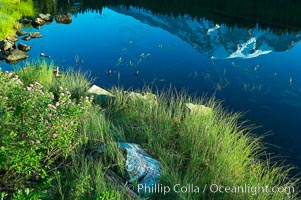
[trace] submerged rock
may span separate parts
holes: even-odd
[[[5,61],[6,60],[6,56],[4,55],[0,52],[0,61]]]
[[[24,18],[20,20],[20,23],[24,24],[28,24],[32,22],[32,19],[26,18]]]
[[[207,107],[203,105],[199,105],[191,103],[187,103],[185,104],[188,109],[193,113],[201,113],[207,115],[213,114],[211,113],[213,112],[212,108]]]
[[[40,32],[30,32],[29,35],[31,38],[42,38],[42,36]]]
[[[88,93],[94,95],[94,100],[98,103],[107,105],[109,101],[113,98],[114,98],[114,95],[109,92],[106,90],[96,85],[93,85],[92,87],[88,89]]]
[[[57,23],[68,24],[72,23],[72,15],[68,13],[69,14],[64,14],[56,16],[55,19],[55,20]]]
[[[31,46],[25,44],[19,43],[18,45],[18,49],[22,51],[27,51],[25,52],[30,51],[31,47]]]
[[[11,51],[6,57],[7,62],[9,63],[13,63],[17,62],[21,60],[23,60],[29,57],[25,52],[15,49]]]

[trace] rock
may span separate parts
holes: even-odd
[[[157,99],[156,95],[153,94],[148,92],[144,94],[133,92],[126,92],[126,94],[128,98],[129,99],[135,101],[140,101],[144,103],[148,103],[152,105],[158,104],[157,103]]]
[[[53,19],[49,13],[45,14],[40,13],[38,16],[40,16],[38,17],[47,22],[52,22]]]
[[[11,51],[6,57],[7,62],[12,63],[14,63],[18,61],[23,60],[29,57],[25,52],[15,49]]]
[[[56,16],[55,19],[55,20],[57,23],[68,24],[72,23],[72,15],[68,13],[69,14],[64,14]]]
[[[15,49],[15,43],[6,39],[5,39],[1,41],[0,42],[0,49],[2,52],[2,53],[6,54],[6,52],[10,51],[14,49]]]
[[[22,31],[18,31],[15,33],[19,36],[24,36],[28,34],[27,32]]]
[[[117,142],[117,143],[101,145],[102,146],[95,146],[91,148],[86,150],[86,152],[91,152],[87,156],[88,159],[95,159],[100,158],[109,151],[112,151],[113,146],[111,145],[116,145],[124,153],[125,163],[124,167],[126,171],[123,173],[118,174],[125,181],[123,182],[128,182],[132,184],[136,184],[138,183],[141,187],[139,196],[140,195],[147,197],[153,193],[147,188],[153,188],[151,187],[160,182],[162,167],[160,162],[152,157],[142,149],[140,145],[129,143],[121,142]],[[122,170],[122,166],[117,166],[121,168]],[[111,158],[112,161],[115,158]],[[120,164],[118,163],[112,163],[115,164]],[[112,153],[109,154],[112,155]]]
[[[109,101],[113,98],[114,98],[114,95],[109,92],[106,90],[96,85],[93,85],[92,87],[88,89],[88,93],[94,95],[94,99],[97,103],[105,105],[107,105]]]
[[[40,17],[36,17],[31,23],[33,27],[39,27],[45,24],[46,22],[42,19]]]
[[[42,38],[42,36],[40,32],[30,32],[29,35],[31,38]]]
[[[25,44],[19,43],[18,45],[18,49],[22,51],[27,51],[25,52],[30,51],[31,47],[31,46]]]
[[[187,103],[185,104],[187,108],[192,112],[190,113],[201,113],[207,115],[211,115],[213,111],[212,112],[212,108],[207,107],[203,105],[199,105],[191,103]]]
[[[11,36],[7,36],[6,39],[8,41],[14,43],[18,41],[18,38],[14,35],[9,35]]]
[[[32,39],[31,38],[30,36],[29,36],[25,36],[20,39],[27,41]]]

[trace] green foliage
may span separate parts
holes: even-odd
[[[111,143],[119,137],[118,133],[112,134],[114,129],[117,133],[118,132],[106,119],[98,106],[92,106],[84,117],[85,119],[79,128],[78,133],[78,141],[80,141],[81,146],[79,146],[71,153],[69,165],[64,166],[62,172],[53,183],[52,189],[50,193],[51,194],[50,199],[95,199],[112,197],[114,194],[114,199],[126,199],[125,192],[119,190],[106,179],[105,174],[106,168],[115,167],[102,161],[104,160],[99,158],[93,159],[87,159],[85,150],[92,146]],[[122,161],[124,162],[123,158],[119,153],[119,149],[113,145],[111,151],[107,153],[112,155],[118,158],[114,165],[120,166]],[[103,191],[115,191],[113,192],[105,192]]]
[[[79,70],[74,70],[70,68],[63,73],[62,73],[60,77],[52,81],[51,91],[53,91],[53,93],[57,93],[56,89],[57,91],[58,86],[61,86],[68,89],[71,92],[72,98],[80,98],[81,96],[85,96],[87,95],[87,91],[91,85],[93,81],[89,72],[83,72]]]
[[[113,200],[117,199],[115,197],[115,195],[113,190],[107,190],[109,191],[105,191],[96,196],[96,200]]]
[[[259,138],[252,136],[250,128],[245,128],[237,122],[239,114],[225,112],[214,99],[204,100],[205,99],[193,100],[182,94],[176,96],[166,93],[154,96],[146,90],[137,94],[125,92],[120,89],[113,89],[114,99],[104,108],[91,104],[91,99],[87,97],[83,98],[91,84],[87,74],[75,71],[69,71],[58,79],[53,77],[52,65],[44,63],[37,67],[28,66],[15,72],[1,72],[0,81],[0,182],[4,189],[0,194],[2,199],[8,198],[17,199],[129,199],[125,191],[107,180],[106,170],[111,169],[123,177],[125,160],[123,155],[116,145],[111,145],[103,155],[95,156],[86,156],[91,146],[107,144],[113,144],[117,141],[122,141],[140,144],[148,153],[161,162],[162,170],[160,185],[172,187],[176,184],[184,186],[191,183],[200,187],[210,184],[215,184],[227,186],[240,186],[246,184],[253,186],[283,186],[296,187],[298,179],[288,179],[290,168],[286,166],[271,164],[269,158],[264,161],[260,159],[266,154]],[[153,194],[151,198],[156,199],[286,199],[297,199],[298,192],[292,193],[259,193],[255,195],[248,193],[212,193],[207,189],[205,192],[191,193],[178,193],[172,192],[165,194],[161,193]],[[213,113],[192,112],[184,105],[189,102],[203,104],[213,109]],[[5,187],[15,189],[15,192],[5,191]]]
[[[37,60],[39,61],[27,62],[25,63],[24,67],[16,67],[15,71],[18,75],[24,84],[26,85],[30,84],[34,82],[38,82],[44,86],[45,87],[49,88],[53,82],[54,78],[53,66],[54,67],[53,63],[47,63],[46,60]]]
[[[15,200],[24,200],[28,199],[33,200],[39,200],[44,197],[45,197],[45,194],[43,194],[39,191],[36,191],[32,189],[26,188],[23,190],[18,190],[14,193],[13,198]]]
[[[75,138],[78,126],[81,122],[81,117],[91,105],[89,98],[81,99],[76,103],[70,99],[71,93],[60,86],[58,99],[55,99],[53,94],[47,91],[42,85],[37,82],[28,85],[24,85],[17,75],[11,72],[0,72],[0,145],[0,149],[1,161],[0,170],[5,172],[4,177],[0,176],[1,182],[8,187],[14,187],[21,184],[28,178],[35,179],[44,179],[58,166],[56,162],[60,158],[66,158],[74,148],[79,144]]]
[[[34,14],[33,4],[32,0],[1,0],[0,5],[0,34],[0,40],[1,40],[6,36],[11,35],[9,34],[14,34],[19,26],[18,20],[20,20],[23,15],[30,16]]]

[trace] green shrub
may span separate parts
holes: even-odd
[[[37,82],[28,85],[24,85],[17,75],[11,72],[1,72],[0,81],[0,170],[5,172],[4,176],[0,176],[0,182],[7,187],[14,187],[21,184],[29,178],[37,180],[46,178],[50,172],[56,169],[60,165],[56,161],[60,158],[65,158],[79,144],[75,138],[78,126],[81,122],[81,116],[91,104],[89,98],[82,98],[76,103],[70,99],[71,93],[64,88],[60,87],[58,99],[55,99],[53,94],[47,91],[42,85]]]

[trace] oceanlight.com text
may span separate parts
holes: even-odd
[[[204,186],[200,186],[195,184],[186,184],[188,185],[174,184],[173,186],[169,186],[161,184],[156,184],[152,186],[148,186],[144,184],[139,184],[135,186],[131,185],[127,185],[133,190],[137,190],[139,194],[140,192],[145,193],[155,193],[159,194],[160,193],[164,195],[165,195],[172,192],[177,193],[203,193],[207,192],[212,193],[234,193],[232,194],[239,193],[243,193],[252,195],[256,195],[260,193],[280,193],[291,194],[295,192],[295,188],[292,186],[273,186],[265,185],[267,186],[252,185],[246,184],[238,186],[229,186],[217,184],[205,184]]]
[[[209,191],[212,193],[246,193],[252,195],[256,195],[260,193],[282,193],[291,194],[295,192],[295,188],[292,186],[268,186],[270,185],[262,186],[258,186],[260,185],[255,186],[247,184],[246,184],[239,186],[227,186],[215,184],[211,184],[209,187]]]

